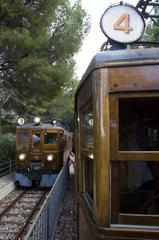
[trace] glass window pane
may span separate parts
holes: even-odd
[[[93,174],[94,176],[93,171],[93,160],[85,156],[82,156],[83,164],[83,172],[84,188],[84,192],[88,193],[88,194],[93,200]]]
[[[82,147],[90,149],[92,149],[94,144],[93,139],[93,114],[91,110],[87,110],[82,113]]]
[[[138,161],[130,161],[128,162],[120,162],[120,174],[119,172],[120,178],[120,212],[122,213],[137,214],[159,214],[159,162]]]
[[[46,133],[45,136],[44,143],[47,144],[57,144],[58,136],[58,134],[56,133]]]
[[[149,98],[151,97],[143,98],[123,98],[119,99],[119,150],[124,151],[154,151],[159,150],[159,99],[158,97]]]
[[[32,136],[33,147],[36,148],[40,146],[41,134],[39,133],[34,133]]]
[[[19,132],[19,150],[22,151],[27,151],[28,149],[28,133],[26,132]]]

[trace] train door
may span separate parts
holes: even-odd
[[[32,162],[36,161],[35,162],[39,161],[40,163],[42,160],[42,132],[37,130],[36,131],[32,131],[31,134],[31,146],[30,161]]]
[[[158,226],[159,216],[159,107],[158,109],[159,101],[159,95],[154,93],[149,94],[147,93],[140,93],[134,94],[121,94],[117,96],[111,96],[111,120],[113,124],[111,128],[111,194],[112,197],[111,202],[111,223],[114,224],[138,225],[149,226]]]

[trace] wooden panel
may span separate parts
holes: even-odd
[[[93,159],[94,158],[93,154],[93,150],[89,149],[87,149],[81,148],[81,154],[88,157]]]
[[[151,229],[146,227],[144,228],[137,228],[136,226],[132,227],[124,225],[126,226],[124,227],[125,226],[120,227],[120,225],[116,225],[116,227],[111,226],[111,228],[105,228],[101,226],[96,226],[96,230],[95,231],[96,235],[95,239],[107,240],[116,240],[114,239],[123,240],[153,240],[151,239],[158,240],[159,238],[159,228],[155,227],[157,228]]]
[[[156,161],[154,160],[158,161],[159,159],[159,151],[118,151],[116,155],[116,160],[121,160],[119,161],[125,160],[129,160],[134,161],[138,160],[143,161]],[[115,160],[115,159],[111,159],[114,160]]]
[[[92,77],[93,73],[88,77],[90,78],[86,79],[79,92],[78,97],[78,108],[80,109],[92,96]]]
[[[111,164],[111,223],[117,223],[118,221],[118,215],[120,207],[120,166],[118,162],[115,162]]]
[[[80,115],[80,107],[79,109],[80,104],[81,100],[80,102],[80,98],[78,95],[77,100],[77,111],[76,128],[76,132],[77,130],[76,135],[77,133],[76,138],[76,158],[77,166],[76,164],[77,174],[76,178],[77,180],[77,187],[78,193],[83,191],[83,167],[81,157],[81,151],[80,147],[81,137],[81,132]]]
[[[110,155],[111,160],[116,160],[117,158],[117,153],[119,146],[119,133],[118,116],[118,100],[117,96],[110,96],[110,147],[111,157]]]
[[[142,225],[154,226],[158,226],[158,216],[152,215],[147,215],[131,214],[119,214],[119,224],[125,224],[123,223],[127,224]],[[146,227],[145,228],[146,230]]]
[[[80,151],[80,130],[79,117],[79,113],[78,102],[79,102],[78,98],[79,97],[75,98],[75,114],[74,119],[75,129],[73,141],[73,149],[75,153],[75,188],[76,198],[77,212],[77,216],[78,232],[79,230],[79,204],[78,200],[79,192],[80,191],[82,187],[82,183],[80,183],[79,170]]]
[[[118,67],[110,68],[109,71],[109,88],[110,92],[126,91],[153,90],[158,90],[159,88],[159,69],[158,65],[153,65],[151,66],[144,66]]]
[[[87,221],[87,219],[86,219],[82,209],[80,207],[79,212],[79,240],[93,240],[93,235],[92,230]]]
[[[93,240],[94,238],[94,224],[93,217],[92,208],[89,204],[86,197],[85,198],[85,194],[81,194],[79,195],[78,195],[79,213],[79,240]]]
[[[94,194],[95,194],[94,198],[94,202],[95,220],[98,224],[102,224],[109,225],[110,217],[110,188],[109,181],[110,177],[109,173],[110,173],[109,161],[110,156],[110,152],[109,145],[110,147],[109,136],[109,98],[106,93],[107,93],[107,75],[105,75],[105,70],[101,69],[101,70],[96,71],[96,74],[94,78],[93,89],[93,101],[94,123],[95,148],[94,157]]]

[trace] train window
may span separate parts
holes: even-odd
[[[58,134],[56,133],[47,133],[45,134],[44,143],[47,144],[57,144],[58,136]]]
[[[84,192],[88,194],[91,199],[93,199],[93,160],[85,156],[82,156],[83,168],[83,181],[84,185],[83,188],[84,188]]]
[[[93,155],[93,147],[94,143],[93,134],[93,117],[92,102],[90,101],[83,106],[80,112],[80,124],[81,132],[80,130],[81,136],[81,141],[80,148],[81,156],[82,174],[82,178],[81,180],[83,184],[82,191],[83,192],[85,193],[85,197],[87,198],[87,203],[90,203],[92,208],[93,192],[93,181],[94,177],[93,170],[94,166]]]
[[[63,140],[64,138],[64,134],[62,133],[58,134],[60,135],[60,139]]]
[[[19,137],[19,150],[22,151],[27,151],[28,149],[28,132],[19,132],[18,139]]]
[[[64,134],[63,133],[59,133],[59,137],[58,142],[59,144],[63,144],[64,140]]]
[[[159,103],[159,97],[145,97],[143,98],[123,98],[119,99],[119,150],[122,151],[159,151],[159,107],[158,109]]]
[[[40,146],[41,136],[41,134],[39,133],[34,133],[32,136],[33,147],[36,148]]]
[[[159,97],[155,94],[144,93],[143,97],[139,94],[123,95],[112,97],[114,98],[113,103],[116,110],[111,112],[111,119],[114,119],[115,124],[111,130],[113,142],[115,143],[111,149],[111,211],[112,223],[142,225],[149,225],[154,226],[158,225],[159,215],[159,152],[158,154],[159,148]]]
[[[156,163],[151,162],[141,161],[136,161],[134,162],[130,161],[125,163],[120,163],[121,180],[120,187],[120,212],[124,213],[145,214],[158,214],[159,212],[159,204],[157,208],[155,208],[155,203],[157,203],[154,199],[156,195],[157,191],[156,186],[158,189],[159,182],[158,175],[156,176],[154,170],[153,172],[154,164]]]
[[[157,215],[159,215],[159,162],[155,161],[121,161],[117,163],[112,163],[112,216],[117,213],[116,221],[113,218],[114,223],[120,223],[135,224],[137,223],[143,225],[155,225],[158,220]],[[147,218],[144,218],[146,214]],[[138,220],[137,216],[140,217]],[[150,219],[147,217],[150,216]]]
[[[89,149],[92,149],[94,144],[93,137],[93,114],[91,109],[88,109],[82,112],[82,147]]]
[[[61,141],[63,145],[63,147],[66,147],[67,145],[67,138],[66,134],[62,134],[62,138],[60,139],[63,141]]]

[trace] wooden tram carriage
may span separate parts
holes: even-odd
[[[79,232],[79,240],[107,239],[112,240],[116,239],[120,240],[127,239],[137,240],[154,239],[159,239],[159,49],[150,48],[148,49],[131,49],[101,52],[95,56],[89,66],[77,91],[75,100],[76,122],[76,150],[77,172],[77,194],[78,210]]]
[[[31,124],[17,125],[16,140],[17,138],[16,145],[16,179],[21,186],[31,186],[33,182],[37,183],[42,187],[48,187],[52,186],[58,174],[62,167],[64,162],[67,160],[72,149],[72,134],[61,127],[47,123],[39,123],[37,124],[33,123]]]

